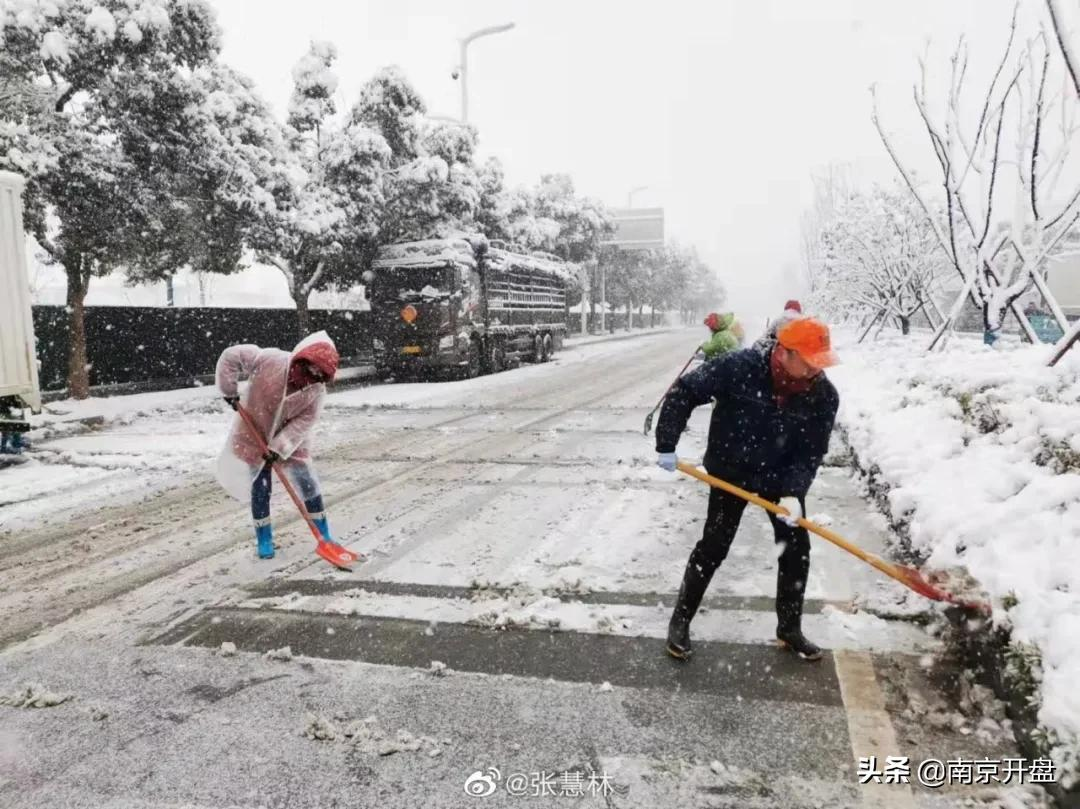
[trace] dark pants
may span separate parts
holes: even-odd
[[[742,514],[747,504],[743,499],[714,487],[710,493],[708,512],[702,538],[692,552],[687,567],[687,580],[693,580],[697,586],[689,588],[691,599],[684,607],[692,617],[713,574],[726,557],[738,529]],[[808,576],[810,544],[808,532],[803,528],[789,526],[769,511],[776,543],[779,547],[776,607],[779,632],[800,629],[806,581]],[[805,502],[800,497],[800,504],[805,512]],[[775,502],[780,498],[767,496],[769,500]]]

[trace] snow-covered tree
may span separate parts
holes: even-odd
[[[420,147],[424,115],[427,110],[423,100],[398,67],[390,66],[381,69],[361,88],[360,97],[351,110],[351,120],[377,132],[384,138],[392,153],[392,164],[395,168],[413,161],[421,154]]]
[[[196,272],[230,273],[239,268],[241,257],[255,225],[274,213],[275,201],[271,192],[276,161],[282,150],[282,130],[254,90],[250,80],[218,62],[189,71],[145,72],[132,96],[123,99],[126,119],[138,121],[139,126],[125,127],[121,137],[126,152],[138,167],[144,184],[144,195],[156,195],[159,213],[140,241],[140,255],[126,270],[130,281],[160,280],[186,265]]]
[[[914,89],[915,104],[941,169],[943,198],[937,203],[917,182],[884,130],[875,107],[873,120],[887,149],[910,190],[934,224],[935,235],[965,286],[931,344],[937,343],[959,311],[969,295],[982,307],[986,333],[991,338],[1001,330],[1006,314],[1011,311],[1034,342],[1038,339],[1017,301],[1034,284],[1063,328],[1066,320],[1045,283],[1045,264],[1080,218],[1080,181],[1076,180],[1077,98],[1067,80],[1061,55],[1044,29],[1016,48],[1017,18],[1014,12],[1007,44],[987,89],[977,96],[968,92],[968,49],[962,40],[953,54],[950,81],[940,107],[934,110],[927,88],[927,65],[922,63],[922,80]],[[930,213],[937,206],[946,213],[940,226]]]
[[[273,209],[252,232],[251,243],[260,259],[282,270],[297,309],[299,331],[305,335],[309,330],[308,299],[315,289],[357,275],[358,257],[367,250],[377,234],[379,213],[383,206],[382,177],[391,159],[391,150],[382,136],[354,118],[338,121],[333,96],[338,82],[332,68],[337,53],[330,43],[316,42],[294,68],[294,87],[283,147],[277,156],[270,188],[274,199]]]
[[[815,291],[815,286],[821,279],[820,271],[822,255],[821,233],[827,224],[834,220],[838,206],[852,194],[852,188],[850,166],[833,163],[812,174],[813,196],[811,204],[802,215],[800,225],[801,250],[804,276],[811,293]]]
[[[214,60],[218,47],[218,30],[208,5],[200,0],[70,0],[64,3],[27,0],[0,0],[0,143],[0,165],[29,175],[25,220],[49,256],[66,270],[70,321],[69,393],[76,397],[87,396],[89,380],[83,319],[84,300],[92,277],[109,272],[137,256],[143,234],[152,228],[160,211],[160,198],[144,193],[148,187],[137,160],[125,150],[139,119],[128,116],[125,101],[134,97],[143,72],[191,71]]]
[[[572,262],[581,262],[594,258],[599,253],[601,241],[614,233],[613,220],[603,204],[596,200],[576,195],[572,179],[567,174],[550,174],[542,176],[533,198],[532,215],[537,222],[553,221],[559,225],[558,234],[553,238],[547,238],[539,248]]]
[[[378,132],[390,147],[392,168],[384,173],[382,191],[385,202],[379,216],[378,236],[372,246],[400,241],[440,237],[465,230],[474,230],[483,192],[481,180],[475,165],[476,131],[467,125],[425,120],[426,107],[423,100],[397,67],[382,69],[362,87],[359,99],[351,111],[351,120]],[[374,252],[369,250],[366,258],[370,260]]]
[[[454,233],[477,229],[476,217],[483,192],[480,178],[474,164],[476,133],[473,128],[451,123],[425,122],[422,127],[417,156],[386,174],[384,186],[386,205],[380,218],[380,242],[385,243],[449,236]]]
[[[490,239],[511,240],[509,228],[512,213],[510,199],[505,187],[505,173],[499,160],[492,156],[477,168],[480,196],[475,216],[478,229]]]
[[[1074,24],[1071,30],[1068,24],[1069,17],[1064,4],[1059,0],[1046,0],[1050,20],[1054,35],[1077,97],[1080,100],[1080,29]],[[1080,341],[1080,319],[1064,332],[1064,334],[1055,346],[1054,351],[1049,361],[1049,365],[1054,366],[1074,344]],[[1072,13],[1071,20],[1075,22],[1080,18],[1080,8]]]
[[[836,204],[831,219],[823,224],[818,235],[818,257],[811,267],[816,308],[838,318],[859,317],[868,323],[862,337],[881,319],[897,321],[903,334],[908,334],[912,319],[920,313],[933,324],[936,304],[933,295],[942,275],[950,269],[947,256],[937,241],[931,221],[906,190],[876,187],[868,192],[857,192]]]
[[[655,311],[681,309],[683,297],[691,283],[696,256],[693,252],[673,243],[653,252],[655,257],[653,265],[646,284],[645,302],[653,308],[653,325],[655,325]]]

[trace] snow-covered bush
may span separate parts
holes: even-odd
[[[1008,632],[1011,645],[1007,675],[1018,692],[1029,696],[1051,756],[1075,778],[1080,774],[1080,703],[1075,686],[1075,673],[1080,670],[1080,568],[1074,563],[1080,543],[1080,471],[1074,461],[1080,450],[1080,356],[1070,356],[1055,368],[1044,365],[1048,347],[1013,346],[995,351],[971,339],[956,339],[941,353],[925,354],[896,337],[869,346],[855,346],[853,334],[841,334],[838,341],[843,364],[829,371],[841,394],[840,423],[862,468],[873,467],[892,519],[903,525],[912,551],[932,569],[966,568],[992,599],[994,626]]]

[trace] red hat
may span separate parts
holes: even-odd
[[[331,342],[319,341],[311,344],[302,349],[293,356],[293,363],[302,360],[309,362],[321,371],[327,382],[333,381],[339,366],[340,358],[335,346]]]
[[[719,314],[714,312],[708,314],[703,321],[703,324],[713,331],[717,330],[719,327]]]
[[[799,301],[794,299],[789,299],[785,304],[784,309],[786,311],[791,310],[802,313],[801,305]]]
[[[795,351],[808,364],[818,369],[822,369],[836,364],[840,361],[832,350],[829,330],[827,325],[814,318],[801,318],[792,321],[781,328],[777,335],[779,344],[790,350]]]

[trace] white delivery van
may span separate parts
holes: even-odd
[[[28,427],[23,420],[12,415],[11,410],[18,414],[26,408],[34,412],[40,412],[41,404],[24,234],[22,220],[22,192],[25,182],[20,175],[9,172],[0,172],[0,426],[7,432],[22,432]]]

